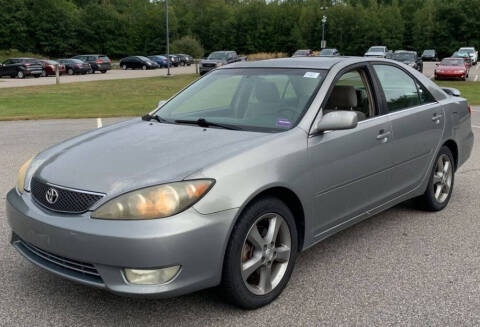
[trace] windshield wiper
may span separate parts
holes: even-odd
[[[201,127],[211,127],[209,126],[217,127],[230,130],[243,130],[243,129],[237,126],[212,122],[208,121],[204,118],[200,118],[196,120],[175,120],[175,123],[184,124],[195,124]]]
[[[172,123],[172,122],[161,117],[157,115],[153,115],[147,114],[143,116],[142,115],[142,120],[147,121],[151,121],[153,119],[159,122],[160,123]]]

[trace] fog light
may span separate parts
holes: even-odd
[[[173,266],[167,268],[151,270],[141,269],[124,269],[126,278],[129,283],[143,285],[157,285],[166,283],[173,279],[177,274],[180,269],[180,266]]]

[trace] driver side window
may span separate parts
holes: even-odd
[[[365,71],[361,69],[345,72],[337,81],[332,91],[323,111],[324,114],[335,110],[345,110],[357,112],[358,121],[364,120],[374,116],[374,112],[373,98],[372,94]]]

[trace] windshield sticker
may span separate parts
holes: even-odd
[[[288,119],[280,118],[278,119],[277,120],[276,125],[279,127],[284,127],[288,128],[291,127],[292,124]]]
[[[320,73],[314,72],[307,72],[304,74],[304,78],[319,78],[317,77],[321,74]]]

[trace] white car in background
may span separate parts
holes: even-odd
[[[473,47],[463,47],[458,50],[459,53],[468,53],[468,54],[470,57],[473,65],[476,65],[478,61],[478,51]]]

